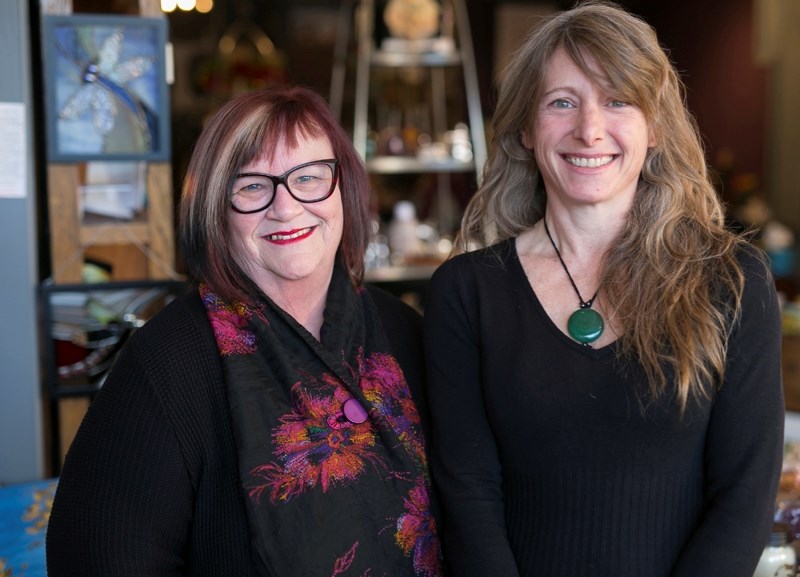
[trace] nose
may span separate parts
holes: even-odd
[[[284,184],[279,184],[275,190],[275,195],[273,201],[268,208],[267,213],[270,217],[280,221],[288,221],[303,212],[302,203],[296,200],[289,192]]]
[[[605,118],[602,110],[600,106],[593,104],[585,104],[580,108],[578,117],[574,132],[575,138],[582,141],[587,145],[591,145],[602,139],[605,131]]]

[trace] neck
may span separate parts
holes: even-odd
[[[609,244],[589,230],[575,227],[570,223],[564,226],[546,216],[539,221],[532,231],[539,247],[542,256],[550,258],[555,251],[568,265],[570,271],[574,271],[578,276],[592,278],[599,277],[605,253]]]
[[[560,263],[578,297],[582,307],[591,307],[597,295],[597,291],[590,297],[585,297],[580,293],[575,281],[566,264],[550,232],[546,219],[544,221],[544,227],[545,233],[552,247],[553,248]]]
[[[587,206],[571,209],[558,202],[558,198],[552,199],[548,198],[547,210],[542,220],[537,228],[543,242],[549,244],[543,229],[545,221],[562,255],[571,263],[575,260],[578,265],[602,262],[602,256],[614,242],[625,224],[627,212],[605,206]]]
[[[330,280],[330,276],[326,282],[312,282],[305,279],[297,281],[282,281],[266,287],[261,287],[263,292],[278,306],[291,316],[319,341],[320,339],[325,307]]]

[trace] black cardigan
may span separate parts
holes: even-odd
[[[49,577],[194,576],[256,576],[251,557],[248,526],[237,471],[237,458],[217,346],[203,305],[195,289],[173,301],[131,337],[87,414],[68,453],[60,480],[47,532],[47,563]],[[427,418],[424,406],[421,318],[414,310],[387,293],[370,288],[395,356],[402,367],[427,431]]]

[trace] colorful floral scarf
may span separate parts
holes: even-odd
[[[320,342],[265,296],[259,308],[223,302],[205,286],[200,289],[222,358],[252,541],[261,573],[271,576],[435,577],[441,574],[440,548],[429,500],[430,489],[421,423],[401,369],[392,354],[374,303],[366,290],[354,291],[344,270],[337,266],[331,281]]]

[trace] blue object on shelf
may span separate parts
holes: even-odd
[[[0,487],[0,569],[0,575],[7,575],[31,577],[46,577],[45,536],[57,483],[56,479],[44,480]]]
[[[779,278],[792,276],[794,269],[794,251],[791,247],[778,250],[768,250],[766,251],[769,258],[773,274]]]

